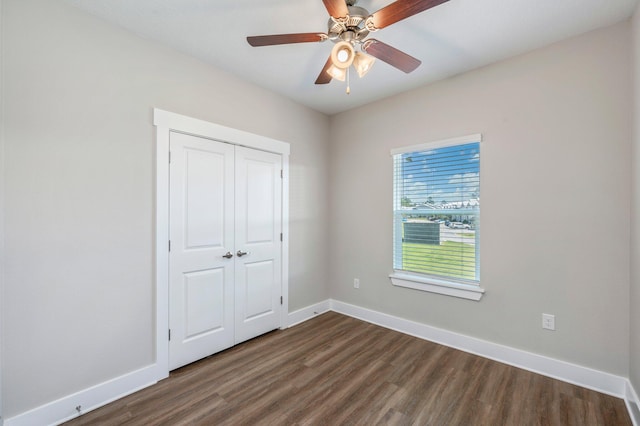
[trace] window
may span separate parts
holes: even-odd
[[[403,148],[392,151],[394,167],[394,195],[393,199],[394,217],[394,248],[393,253],[394,273],[390,276],[393,284],[401,286],[476,300],[480,299],[484,290],[480,288],[480,150],[481,134],[465,137]]]

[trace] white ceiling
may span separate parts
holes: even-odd
[[[576,35],[621,21],[631,16],[638,0],[453,0],[370,35],[421,60],[423,64],[411,74],[406,74],[378,60],[372,70],[361,80],[352,72],[351,95],[345,94],[346,84],[335,80],[327,85],[315,85],[314,82],[328,57],[333,45],[331,41],[253,48],[246,41],[246,36],[304,32],[327,32],[328,15],[321,0],[65,0],[65,1],[147,38],[159,41],[203,60],[242,78],[327,114],[333,114],[402,92]],[[388,4],[392,0],[360,0],[357,4],[372,13]]]

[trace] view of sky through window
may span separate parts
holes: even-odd
[[[433,207],[441,205],[449,205],[453,203],[467,202],[479,199],[479,143],[475,142],[462,145],[449,146],[426,151],[402,154],[402,177],[401,181],[402,193],[401,203],[405,207],[412,207],[427,204]]]

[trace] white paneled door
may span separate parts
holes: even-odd
[[[280,174],[282,160],[280,155],[236,146],[203,138],[172,132],[170,136],[170,195],[169,314],[170,338],[169,359],[170,369],[177,368],[279,327],[281,304],[281,204],[282,188]]]
[[[235,232],[236,250],[235,271],[235,334],[236,344],[279,327],[281,300],[281,239],[281,155],[246,148],[236,147],[235,173],[236,193],[235,199],[236,215]]]

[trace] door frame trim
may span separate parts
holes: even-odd
[[[156,367],[158,380],[169,376],[169,346],[168,341],[169,319],[169,254],[168,250],[169,232],[169,141],[171,132],[177,132],[278,154],[282,155],[282,230],[283,234],[282,249],[282,294],[283,300],[279,328],[287,328],[288,304],[289,200],[289,164],[290,144],[281,141],[155,108],[153,112],[153,123],[156,128],[156,162],[155,171],[156,177],[155,200],[155,256],[156,348]]]

